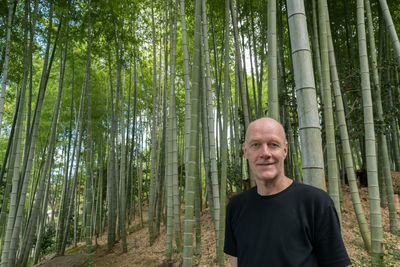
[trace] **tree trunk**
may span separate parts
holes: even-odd
[[[339,128],[342,148],[343,152],[343,159],[349,184],[351,197],[354,209],[365,248],[370,252],[371,246],[371,237],[367,222],[361,202],[356,178],[354,162],[348,133],[348,129],[346,121],[344,108],[339,78],[338,75],[332,39],[330,32],[330,27],[329,24],[327,28],[328,34],[328,39],[329,61],[332,80],[332,84],[334,91],[334,97],[335,97],[337,124]]]
[[[396,30],[390,13],[386,0],[379,0],[379,1],[382,11],[386,24],[387,29],[389,32],[392,42],[393,47],[397,61],[397,63],[400,67],[400,44]]]
[[[14,143],[15,143],[15,156],[12,157],[15,158],[15,162],[13,164],[14,169],[13,170],[12,187],[8,218],[7,222],[7,226],[3,243],[1,260],[2,258],[2,267],[8,266],[9,260],[9,255],[14,224],[17,211],[17,205],[18,197],[17,199],[18,191],[18,185],[20,181],[19,171],[21,158],[22,127],[23,117],[24,103],[21,104],[18,112],[17,127]],[[12,267],[13,262],[9,263]],[[3,206],[4,210],[7,206]]]
[[[0,132],[1,134],[3,116],[4,110],[5,99],[5,95],[7,84],[8,75],[9,61],[10,54],[11,38],[11,32],[13,17],[14,7],[16,3],[16,0],[10,0],[9,3],[8,10],[6,38],[5,49],[5,53],[2,74],[2,86],[0,96]]]
[[[109,250],[113,247],[116,238],[115,234],[116,228],[116,224],[117,194],[115,174],[116,174],[115,161],[116,149],[115,151],[116,131],[116,122],[114,110],[114,102],[112,80],[111,63],[111,59],[110,50],[108,47],[108,60],[109,70],[110,108],[110,116],[112,127],[109,132],[111,132],[109,141],[110,143],[110,149],[108,157],[109,163],[107,175],[107,184],[108,206],[108,233],[107,246]]]
[[[360,66],[363,108],[365,136],[365,146],[367,158],[367,167],[368,187],[370,211],[371,237],[371,254],[372,266],[381,266],[383,253],[382,242],[383,236],[382,227],[382,223],[380,207],[379,186],[377,174],[377,166],[375,140],[374,119],[373,114],[368,62],[364,13],[364,4],[363,0],[357,0],[357,28]]]
[[[341,213],[339,193],[339,180],[337,166],[337,161],[335,137],[334,121],[333,116],[331,93],[331,87],[329,63],[327,27],[329,27],[329,19],[328,8],[326,0],[319,0],[318,4],[319,16],[319,31],[321,55],[322,79],[323,84],[320,85],[321,91],[323,91],[323,108],[325,132],[327,152],[328,173],[329,187],[329,194],[333,200],[340,222],[341,220]]]
[[[45,182],[47,177],[50,177],[50,172],[53,160],[56,144],[57,126],[62,94],[66,61],[67,57],[68,39],[69,21],[67,18],[66,27],[66,31],[63,55],[61,59],[59,82],[56,103],[54,108],[52,122],[50,138],[48,150],[48,156],[47,156],[43,172],[39,182],[39,186],[38,190],[36,194],[35,203],[30,217],[28,223],[27,228],[24,235],[20,254],[18,261],[18,265],[26,266],[32,245],[32,243],[36,232],[39,212],[41,215],[40,206],[45,204],[45,201],[42,201],[46,192],[45,187]]]
[[[200,57],[201,35],[201,0],[196,0],[195,5],[194,39],[193,52],[192,81],[191,104],[191,116],[189,157],[185,187],[185,210],[184,233],[183,264],[184,267],[188,267],[193,265],[193,227],[195,184],[196,184],[195,180],[201,177],[196,177],[197,171],[197,164],[196,160],[198,151],[197,152],[198,136],[198,101],[199,91],[201,87],[200,70],[201,62]]]
[[[312,29],[312,43],[314,60],[317,70],[318,81],[317,85],[317,92],[319,91],[321,98],[323,98],[323,90],[321,90],[322,86],[323,86],[322,75],[322,69],[321,62],[319,38],[318,27],[317,19],[318,15],[316,5],[316,0],[312,0],[312,24],[314,26],[310,29]]]
[[[370,49],[371,61],[371,65],[373,74],[372,77],[374,82],[375,88],[375,96],[376,98],[374,102],[376,107],[376,112],[375,112],[377,119],[381,124],[381,128],[382,127],[378,133],[378,159],[381,164],[383,171],[384,180],[386,185],[386,191],[388,199],[389,212],[390,222],[390,231],[394,234],[396,234],[398,230],[398,226],[396,209],[393,189],[391,173],[390,166],[390,162],[386,137],[384,133],[385,124],[384,122],[382,105],[381,96],[381,89],[378,70],[377,67],[377,58],[375,44],[371,11],[369,0],[365,0],[366,13],[367,17],[368,28]]]
[[[185,13],[185,5],[184,0],[180,0],[181,25],[182,32],[181,36],[182,40],[183,62],[184,66],[184,77],[185,99],[185,112],[184,135],[184,146],[185,168],[186,172],[188,168],[189,144],[190,135],[191,113],[190,105],[191,101],[190,94],[191,94],[190,89],[190,77],[189,62],[189,58],[187,42],[186,20]]]
[[[41,242],[43,234],[45,230],[46,219],[47,211],[48,201],[50,190],[50,175],[49,178],[47,182],[47,188],[46,186],[44,201],[43,201],[40,215],[39,220],[39,227],[34,251],[33,256],[33,263],[36,264],[38,263],[40,258]],[[24,267],[26,263],[23,263],[19,265]]]
[[[30,138],[26,138],[25,145],[24,158],[21,173],[20,175],[18,170],[17,172],[21,186],[19,197],[16,196],[16,200],[19,204],[15,208],[15,216],[9,216],[8,224],[8,229],[7,229],[9,241],[5,240],[7,245],[3,251],[4,257],[2,256],[3,261],[2,266],[13,266],[16,258],[16,252],[19,241],[22,219],[24,212],[26,195],[35,148],[37,136],[39,122],[44,95],[46,88],[49,75],[54,57],[54,53],[56,49],[57,41],[61,25],[61,21],[59,25],[52,53],[50,59],[49,66],[47,67],[49,53],[51,40],[52,14],[52,5],[50,8],[50,14],[48,32],[48,40],[42,74],[42,77],[39,89],[38,97],[32,127]]]
[[[170,25],[171,52],[170,57],[170,63],[171,67],[170,72],[169,110],[168,115],[167,140],[167,158],[166,156],[167,164],[167,224],[166,251],[165,253],[167,261],[171,259],[172,249],[173,223],[176,218],[174,218],[174,194],[173,196],[174,181],[177,177],[178,173],[177,142],[176,124],[175,83],[176,46],[176,25],[177,11],[174,7],[174,20],[172,20],[172,7],[173,3],[171,0],[169,9],[170,13],[169,17]],[[177,245],[178,246],[180,237],[178,236],[176,240],[178,240]]]
[[[276,22],[276,0],[269,0],[268,3],[268,116],[275,119],[279,121],[279,111],[278,88],[278,79],[277,56],[277,45]]]
[[[73,148],[74,146],[74,151],[72,157],[71,171],[70,178],[72,175],[72,171],[74,171],[74,175],[70,192],[71,192],[68,205],[68,210],[67,215],[65,219],[65,223],[64,232],[60,233],[62,240],[61,247],[58,255],[64,255],[65,250],[67,242],[69,231],[70,222],[73,210],[74,210],[75,193],[77,186],[78,175],[79,167],[81,152],[81,147],[83,136],[83,119],[85,102],[87,73],[85,73],[82,87],[81,92],[79,109],[76,124],[75,131],[79,135],[75,138]],[[79,207],[75,205],[75,211],[77,211]],[[72,163],[75,162],[75,169]],[[76,154],[76,160],[74,160]],[[76,213],[74,219],[76,219]]]
[[[304,6],[304,2],[300,0],[294,1],[287,1],[288,18],[292,57],[294,69],[294,75],[297,97],[299,124],[299,128],[301,144],[301,155],[303,174],[303,181],[307,184],[326,190],[324,171],[322,145],[318,113],[318,109],[310,49],[309,45],[307,27]]]
[[[157,163],[156,159],[157,143],[157,104],[156,71],[156,51],[155,26],[153,4],[153,0],[151,1],[152,17],[152,23],[153,45],[153,112],[152,117],[151,140],[151,168],[149,202],[148,216],[149,238],[149,242],[151,246],[154,242],[154,226],[153,224],[154,220],[153,216],[155,209],[155,192],[156,180],[158,176],[156,172],[156,167]]]
[[[242,58],[240,48],[240,43],[238,29],[238,24],[236,10],[235,6],[233,1],[230,1],[230,6],[232,18],[233,31],[234,35],[235,51],[235,59],[239,69],[239,78],[240,90],[242,98],[242,102],[244,118],[244,124],[246,130],[250,122],[250,116],[251,116],[249,108],[247,98],[248,100],[248,96],[244,82],[245,84],[244,79],[245,79],[242,65]],[[229,27],[224,30],[228,31]]]
[[[224,231],[225,231],[226,189],[227,174],[228,158],[228,145],[227,141],[228,129],[228,101],[230,97],[230,91],[229,64],[229,35],[230,16],[229,12],[230,0],[225,0],[225,29],[226,29],[224,38],[225,42],[225,46],[224,51],[225,51],[224,82],[223,109],[223,127],[221,149],[221,171],[220,194],[220,212],[219,231],[217,237],[217,260],[219,266],[224,266],[224,260],[223,245],[225,237]]]
[[[119,40],[122,38],[119,38],[117,29],[115,29],[115,47],[116,51],[117,71],[117,77],[116,94],[120,96],[120,131],[121,137],[120,154],[119,183],[118,202],[119,214],[119,230],[121,235],[122,243],[122,253],[127,253],[126,226],[126,189],[126,157],[125,128],[124,103],[123,99],[124,95],[122,84],[121,75],[121,58],[122,50],[120,47]],[[116,117],[118,113],[118,102],[115,109]]]
[[[206,87],[202,89],[206,91],[206,99],[203,100],[207,103],[203,103],[207,106],[207,120],[208,124],[206,127],[208,130],[209,142],[210,164],[210,171],[212,187],[213,207],[214,214],[211,215],[214,219],[214,224],[216,231],[216,236],[217,234],[219,225],[220,209],[219,197],[218,180],[218,175],[216,155],[215,137],[215,124],[213,112],[213,108],[211,80],[210,61],[208,41],[208,32],[206,10],[206,1],[202,0],[203,33],[204,52],[205,66],[205,83]]]
[[[86,168],[85,191],[85,239],[86,251],[88,258],[88,262],[89,266],[93,266],[93,261],[91,255],[91,238],[92,222],[91,218],[92,206],[92,195],[91,186],[93,182],[93,156],[92,125],[92,103],[91,80],[91,42],[92,38],[91,31],[91,14],[90,0],[88,0],[88,8],[87,12],[88,20],[88,30],[87,59],[86,67],[87,79],[87,121],[86,128],[87,139],[86,150]]]

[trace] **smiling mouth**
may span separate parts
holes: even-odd
[[[256,165],[261,166],[271,166],[275,164],[276,163],[259,163]]]

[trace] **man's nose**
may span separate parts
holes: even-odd
[[[271,153],[269,152],[271,152],[267,144],[262,144],[260,152],[261,152],[261,156],[265,156],[267,157],[271,155]]]

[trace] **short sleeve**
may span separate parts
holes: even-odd
[[[329,267],[339,267],[351,265],[351,263],[344,245],[341,233],[340,225],[337,213],[335,208],[332,202],[332,205],[327,206],[324,212],[317,219],[318,223],[317,228],[317,233],[314,247],[317,258],[320,266]]]
[[[233,221],[232,214],[232,208],[231,203],[229,203],[226,210],[225,230],[224,253],[237,257],[237,250],[236,239],[235,239],[233,230],[232,225],[232,219]]]

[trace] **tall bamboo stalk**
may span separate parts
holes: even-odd
[[[329,28],[328,12],[328,8],[326,0],[318,0],[319,20],[319,31],[321,55],[322,79],[323,84],[320,85],[321,91],[323,91],[323,108],[325,132],[327,152],[328,177],[329,181],[329,194],[333,200],[340,222],[341,220],[341,213],[339,191],[339,174],[337,168],[337,160],[336,149],[335,134],[332,103],[331,94],[331,87],[329,63],[327,26]]]
[[[365,137],[366,163],[367,168],[368,186],[370,213],[371,235],[371,254],[372,266],[381,266],[383,253],[382,242],[383,239],[382,224],[380,205],[379,186],[377,172],[377,166],[375,140],[375,135],[373,109],[372,103],[371,92],[367,48],[365,27],[364,8],[364,0],[357,0],[357,29],[360,65],[362,94]]]
[[[17,1],[15,0],[10,0],[9,3],[8,10],[7,25],[6,36],[5,51],[5,55],[2,73],[2,81],[0,97],[0,132],[1,134],[3,115],[4,113],[5,95],[7,84],[8,75],[9,61],[10,54],[11,40],[11,31],[13,18],[14,6]]]
[[[396,209],[393,189],[391,173],[390,166],[390,161],[388,153],[388,147],[386,137],[383,131],[385,126],[383,115],[383,111],[381,97],[381,89],[378,70],[377,65],[377,58],[373,28],[372,18],[370,5],[369,0],[365,0],[366,13],[368,26],[369,39],[371,62],[372,74],[373,82],[375,89],[375,98],[376,116],[379,122],[382,123],[382,129],[378,133],[378,159],[382,166],[383,174],[385,183],[389,209],[390,225],[390,231],[394,234],[396,234],[398,230],[397,214]]]
[[[303,179],[304,183],[313,185],[326,191],[323,158],[322,145],[315,86],[310,48],[309,44],[306,17],[305,15],[304,2],[301,0],[295,0],[293,1],[287,1],[288,18],[292,58],[294,69],[294,75],[298,108],[299,125],[299,129],[301,145],[301,158],[303,173]]]
[[[189,164],[186,175],[185,198],[185,212],[184,231],[183,264],[184,267],[188,267],[193,265],[193,232],[194,210],[195,180],[200,178],[196,176],[197,172],[197,165],[196,158],[197,160],[198,130],[198,106],[199,91],[201,86],[200,71],[201,62],[200,57],[201,33],[201,0],[196,0],[195,3],[194,43],[193,48],[192,84],[191,99],[191,116],[190,135]]]
[[[276,27],[277,21],[277,17],[276,0],[269,0],[268,3],[268,116],[275,119],[279,121],[279,111],[278,88],[278,79],[277,56],[277,31]]]

